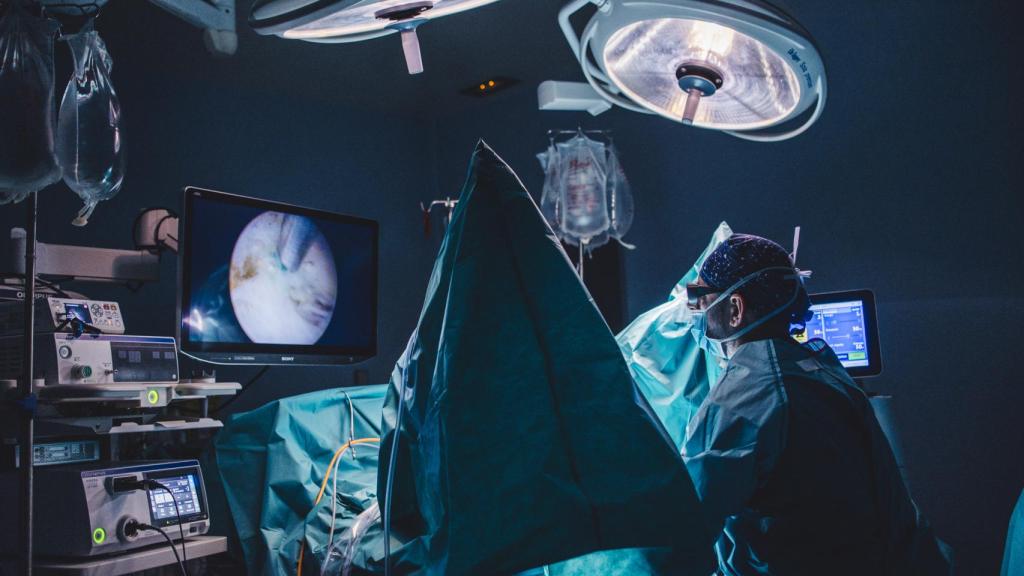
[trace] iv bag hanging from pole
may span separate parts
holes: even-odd
[[[53,74],[53,38],[57,28],[54,22],[33,16],[18,2],[8,2],[7,8],[0,18],[0,204],[17,201],[61,179],[61,170],[54,153],[53,113],[54,109]]]
[[[580,247],[581,255],[605,244],[613,238],[629,249],[635,248],[622,240],[632,225],[634,208],[632,193],[618,157],[618,153],[610,140],[606,143],[594,140],[578,129],[569,140],[556,143],[553,136],[547,150],[537,155],[545,172],[545,177],[540,206],[545,219],[559,238],[567,244]]]
[[[604,145],[588,138],[580,133],[567,142],[558,145],[561,151],[560,158],[562,162],[559,181],[561,210],[559,226],[570,243],[574,244],[578,243],[587,245],[607,242],[605,236],[610,225],[607,207],[607,177]]]
[[[119,101],[110,80],[112,61],[102,40],[89,22],[82,31],[66,38],[74,59],[74,72],[66,88],[59,113],[57,153],[64,171],[64,182],[86,203],[72,223],[77,226],[85,226],[98,202],[112,198],[120,191],[124,175],[124,154]]]

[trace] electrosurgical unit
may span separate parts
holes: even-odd
[[[209,528],[209,515],[202,470],[196,460],[166,462],[118,464],[93,464],[40,468],[35,471],[39,497],[36,503],[37,522],[34,536],[38,554],[65,557],[88,557],[128,551],[136,548],[166,542],[157,527],[174,539],[205,534]],[[16,492],[16,474],[5,473],[0,476],[0,486],[5,491]],[[4,538],[5,547],[12,546],[10,539]]]

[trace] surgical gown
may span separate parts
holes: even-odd
[[[729,576],[827,574],[831,575],[948,574],[952,572],[926,522],[922,519],[907,492],[888,443],[863,392],[853,382],[829,347],[819,340],[802,345],[786,338],[749,342],[739,347],[721,378],[688,426],[683,454],[713,529],[722,530],[716,545],[720,572]]]

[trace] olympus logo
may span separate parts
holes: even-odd
[[[15,298],[18,300],[24,301],[26,295],[24,290],[17,290]],[[50,297],[46,295],[37,291],[34,295],[34,300],[44,300]]]

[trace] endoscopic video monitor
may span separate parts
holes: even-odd
[[[191,187],[185,189],[179,253],[179,316],[178,335],[181,352],[198,360],[220,364],[351,364],[371,358],[377,353],[378,223],[371,220]]]
[[[849,374],[854,378],[876,376],[882,372],[882,366],[874,294],[868,289],[810,295],[812,318],[806,325],[805,332],[794,337],[803,343],[810,339],[822,339],[831,347]]]

